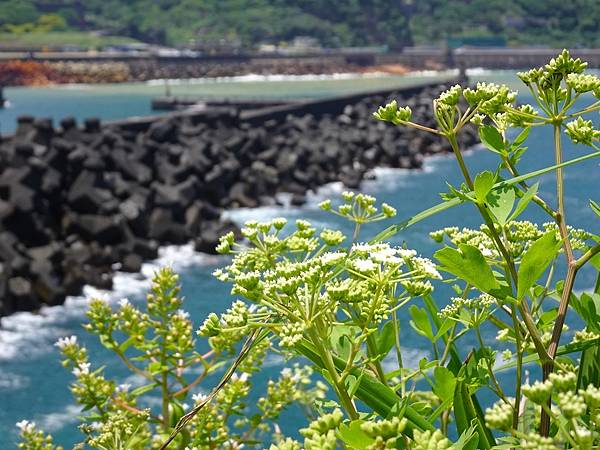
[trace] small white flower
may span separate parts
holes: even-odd
[[[123,298],[118,301],[120,302],[118,302],[121,308],[125,308],[131,305],[128,299],[127,298]]]
[[[342,252],[327,252],[321,256],[321,261],[324,265],[335,264],[342,261],[346,256],[346,254]]]
[[[376,269],[376,265],[372,260],[368,259],[358,259],[352,262],[352,264],[353,268],[359,272],[364,273],[368,273],[373,271]]]
[[[414,263],[417,269],[424,273],[428,277],[434,279],[442,279],[442,278],[435,265],[432,261],[426,258],[415,258]]]
[[[117,386],[116,389],[117,392],[128,392],[131,387],[131,384],[121,384]]]
[[[402,258],[409,259],[413,258],[418,253],[414,250],[412,249],[408,249],[401,248],[397,249],[397,252]]]
[[[179,318],[183,320],[187,320],[190,316],[189,313],[181,309],[178,309],[176,313],[176,314]]]
[[[192,395],[192,398],[195,403],[199,403],[205,400],[207,397],[206,395],[201,393],[197,393]]]
[[[63,338],[60,338],[54,345],[57,347],[62,350],[71,345],[73,345],[77,343],[77,337],[73,335],[72,336]]]
[[[22,434],[27,433],[29,433],[33,431],[35,427],[35,422],[31,422],[26,420],[22,420],[22,421],[16,423],[17,429],[18,427]]]
[[[371,258],[375,261],[381,263],[398,264],[404,261],[396,256],[396,252],[397,253],[395,249],[388,247],[384,247],[376,251],[371,253]]]
[[[374,248],[374,246],[370,244],[364,243],[355,243],[357,244],[353,244],[351,248],[351,252],[363,252],[367,253],[371,252]]]
[[[493,254],[492,250],[487,247],[483,245],[481,245],[480,244],[479,249],[484,257],[492,257],[493,255]]]
[[[246,382],[248,378],[248,374],[245,372],[244,372],[240,375],[239,375],[236,373],[233,374],[231,378],[232,381],[235,382],[237,381]]]
[[[82,375],[86,375],[90,373],[89,369],[90,369],[91,364],[89,363],[80,363],[79,366],[73,369],[72,372],[76,377],[78,377]]]

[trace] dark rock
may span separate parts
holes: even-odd
[[[164,208],[155,208],[150,215],[148,220],[149,224],[149,237],[165,243],[181,244],[187,242],[188,238],[186,231],[185,225],[177,222],[172,211]]]
[[[140,271],[142,266],[143,260],[141,255],[135,254],[127,254],[123,259],[121,267],[121,270],[125,272],[136,273]]]
[[[14,310],[29,311],[37,309],[40,305],[37,299],[33,294],[33,289],[30,281],[22,277],[13,277],[8,280],[7,287],[7,293],[11,302],[14,304]]]
[[[120,242],[123,237],[123,232],[122,220],[117,216],[104,215],[82,214],[76,214],[72,213],[66,217],[66,228],[68,232],[78,234],[85,239],[92,241],[96,241],[102,244],[110,244]]]
[[[216,221],[204,222],[202,228],[200,236],[194,241],[194,247],[196,251],[212,254],[216,254],[216,246],[218,245],[220,237],[231,231],[239,238],[240,234],[238,227],[231,221],[227,220],[223,221]]]

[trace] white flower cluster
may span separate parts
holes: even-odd
[[[26,420],[23,420],[16,423],[17,428],[20,430],[21,434],[32,433],[35,429],[36,425],[35,422],[30,421]]]
[[[468,326],[470,325],[475,326],[481,324],[487,317],[496,303],[495,298],[485,293],[473,298],[453,297],[448,305],[441,309],[438,314],[440,318],[447,318],[461,322]]]
[[[71,371],[77,377],[83,376],[84,375],[88,375],[90,372],[91,363],[81,363]]]

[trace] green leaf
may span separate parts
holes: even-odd
[[[534,185],[530,186],[520,199],[514,211],[510,217],[507,221],[509,222],[516,219],[526,208],[533,198],[534,198],[538,191],[539,186],[539,182],[536,182]]]
[[[479,441],[479,436],[476,432],[476,425],[472,425],[468,429],[463,432],[460,437],[452,447],[452,450],[463,450],[478,449],[477,445]]]
[[[590,206],[594,213],[600,217],[600,205],[598,205],[595,201],[591,200],[589,201],[590,205]]]
[[[486,125],[479,128],[479,135],[482,143],[490,150],[496,153],[503,154],[505,153],[505,149],[504,140],[502,136],[496,128]]]
[[[461,435],[469,430],[473,426],[477,429],[478,441],[472,444],[469,439],[469,445],[463,448],[470,450],[483,449],[490,449],[491,447],[489,440],[491,435],[484,422],[480,420],[470,394],[466,381],[457,381],[454,393],[454,413],[457,430]]]
[[[359,385],[355,396],[382,417],[387,417],[397,404],[403,402],[397,395],[395,391],[388,386],[382,383],[366,373],[360,380]],[[409,421],[407,428],[408,435],[411,436],[410,430],[416,427],[422,430],[429,430],[434,431],[435,427],[424,417],[408,405],[405,409],[404,415]],[[317,368],[323,368],[325,365],[311,343],[304,339],[295,346],[300,352],[314,363]],[[346,361],[332,354],[332,358],[337,369],[341,371],[346,367]],[[350,372],[357,377],[362,372],[357,368],[353,368]]]
[[[377,336],[377,349],[378,353],[384,357],[387,355],[394,346],[396,338],[395,333],[394,325],[392,321],[388,321],[384,326],[380,333]]]
[[[156,383],[152,383],[147,385],[141,386],[131,391],[131,395],[135,396],[139,396],[151,391],[158,386]]]
[[[410,325],[420,334],[428,339],[433,341],[434,335],[432,326],[429,320],[428,314],[424,309],[420,308],[415,305],[410,305],[409,311],[411,318]]]
[[[589,263],[599,271],[600,271],[600,253],[598,254],[597,254],[589,260]]]
[[[439,397],[442,402],[446,402],[453,397],[456,385],[456,379],[450,370],[445,367],[438,366],[434,370],[433,374],[434,378],[433,392]]]
[[[581,341],[574,343],[566,344],[562,346],[558,347],[556,355],[558,356],[569,355],[580,352],[586,349],[600,344],[600,338],[587,341]],[[513,360],[502,365],[494,368],[494,372],[499,372],[514,368],[517,364],[517,360]],[[537,353],[533,353],[524,357],[521,363],[526,364],[535,363],[539,362],[539,356]]]
[[[500,225],[505,225],[514,205],[515,197],[516,197],[514,187],[508,186],[503,188],[494,190],[488,193],[486,199],[486,203],[494,216]]]
[[[578,389],[586,389],[591,384],[596,387],[600,387],[600,344],[595,345],[582,351],[582,352],[579,364],[578,377],[578,383],[577,385]]]
[[[488,171],[484,171],[476,175],[474,182],[474,192],[477,199],[479,203],[483,204],[485,201],[488,194],[491,190],[494,185],[495,180],[495,176],[492,172]]]
[[[435,258],[439,260],[442,265],[441,269],[457,276],[473,286],[484,292],[489,293],[494,290],[500,288],[500,286],[487,262],[479,250],[475,247],[465,244],[459,244],[460,251],[449,247],[439,250],[434,254]]]
[[[455,321],[451,319],[447,318],[439,325],[436,335],[434,337],[434,342],[441,338],[444,335],[455,325]]]
[[[521,262],[518,272],[518,292],[517,299],[521,300],[541,276],[556,256],[561,246],[561,240],[557,239],[555,231],[549,231],[533,243],[524,255]]]
[[[590,331],[596,333],[600,332],[600,294],[594,293],[589,294],[584,292],[580,297],[573,295],[571,296],[570,303],[573,308],[583,320]]]
[[[383,230],[368,242],[373,243],[380,242],[387,239],[421,221],[461,204],[463,202],[458,198],[454,198],[450,200],[445,201],[418,213],[396,224],[390,226]],[[567,167],[594,158],[600,157],[600,150],[568,161],[524,174],[495,184],[494,187],[497,188],[504,186],[514,185],[523,181],[552,172],[559,168]]]
[[[347,425],[345,424],[341,424],[338,431],[338,437],[350,448],[358,450],[364,450],[375,441],[360,428],[362,427],[360,426],[365,422],[359,419],[351,422]]]
[[[135,339],[132,337],[130,337],[121,344],[120,344],[118,348],[121,353],[124,353],[129,347],[131,345],[135,342]]]
[[[364,374],[363,370],[358,377],[352,374],[348,375],[345,381],[345,386],[348,393],[350,397],[353,397],[357,390],[360,384],[360,382]]]
[[[528,127],[522,130],[520,134],[516,137],[511,146],[511,150],[516,150],[527,138],[530,132],[531,127]]]

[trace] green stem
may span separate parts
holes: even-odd
[[[521,391],[523,358],[523,350],[521,342],[521,332],[516,312],[514,305],[511,309],[512,311],[512,317],[515,333],[516,348],[517,352],[516,382],[515,403],[515,407],[513,417],[513,429],[518,429]]]
[[[381,362],[378,357],[377,345],[374,339],[374,334],[369,334],[366,340],[368,356],[373,359],[373,363],[377,377],[383,384],[387,385],[387,381],[382,367]]]
[[[395,341],[394,343],[398,365],[401,375],[400,379],[401,381],[401,396],[404,397],[406,393],[406,384],[404,379],[403,362],[401,350],[400,337],[400,326],[397,315],[397,312],[394,312],[392,316],[393,325],[394,329]],[[599,281],[600,283],[600,276]]]
[[[353,403],[341,381],[332,357],[331,352],[327,350],[323,344],[322,340],[314,326],[308,329],[308,334],[314,346],[330,377],[333,384],[333,387],[342,405],[352,420],[356,420],[359,416],[355,408]]]
[[[511,257],[498,234],[493,221],[485,208],[481,205],[477,205],[481,215],[485,222],[489,230],[491,236],[507,264],[511,276],[516,287],[518,281],[518,275],[514,264]],[[527,304],[523,301],[518,307],[536,349],[542,361],[548,360],[548,356],[536,325],[531,315]],[[473,183],[463,158],[454,134],[449,134],[447,137],[450,142],[457,160],[466,182],[472,191],[474,188]]]

